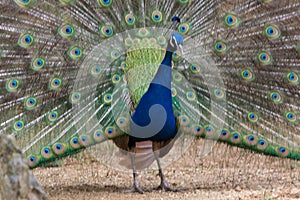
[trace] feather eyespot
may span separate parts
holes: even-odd
[[[186,94],[187,99],[190,101],[195,101],[196,97],[196,96],[195,92],[191,91],[188,91]]]
[[[157,38],[158,44],[162,46],[166,44],[166,38],[164,36],[160,36]]]
[[[229,28],[234,28],[238,26],[240,22],[239,18],[234,14],[227,14],[225,17],[224,21],[226,26],[231,27]]]
[[[89,135],[80,135],[78,139],[80,145],[84,147],[87,147],[91,145],[92,143],[92,141]]]
[[[127,66],[126,61],[122,61],[121,64],[121,69],[125,71],[127,70]]]
[[[33,97],[30,97],[26,99],[24,103],[26,111],[27,110],[34,110],[36,108],[37,104],[37,99]]]
[[[27,159],[27,163],[30,168],[33,168],[37,166],[39,162],[40,158],[37,156],[32,154],[28,156]]]
[[[264,35],[268,37],[268,39],[273,40],[279,38],[281,34],[279,28],[277,26],[273,25],[269,25],[265,27],[264,32],[263,30]]]
[[[72,92],[69,96],[69,101],[71,104],[75,104],[79,102],[81,98],[81,94],[78,92]]]
[[[118,59],[118,57],[119,59],[121,55],[119,51],[117,50],[112,50],[110,54],[111,58],[114,60]]]
[[[162,22],[163,18],[163,16],[161,12],[157,10],[155,10],[154,12],[153,10],[151,17],[152,21],[158,23],[158,22]]]
[[[179,72],[175,72],[174,74],[173,72],[173,80],[177,81],[175,82],[180,82],[182,80],[182,76]]]
[[[113,2],[113,0],[97,0],[100,7],[102,7],[107,8],[111,6]]]
[[[179,60],[181,57],[182,56],[180,50],[177,50],[174,52],[173,53],[172,59],[175,61],[179,61]]]
[[[125,39],[125,46],[130,47],[133,43],[132,38],[129,37]]]
[[[219,40],[215,42],[214,47],[214,51],[218,54],[222,54],[226,52],[228,48],[227,49],[227,44],[224,42]]]
[[[23,130],[25,126],[24,123],[24,121],[22,120],[17,120],[19,121],[15,121],[12,126],[13,130],[17,132],[19,132]]]
[[[35,0],[14,0],[14,2],[18,5],[23,8],[27,8],[32,5],[37,1]]]
[[[230,136],[230,131],[226,129],[222,129],[220,132],[219,137],[219,139],[225,141],[223,140],[227,140]]]
[[[63,25],[58,29],[58,33],[64,38],[68,38],[72,37],[75,33],[75,32],[74,28],[70,25],[69,24],[65,24]]]
[[[258,140],[256,136],[254,135],[246,135],[244,141],[245,139],[245,143],[250,146],[253,146],[257,144],[258,142]]]
[[[53,124],[56,122],[59,116],[58,112],[56,111],[52,111],[48,113],[46,117],[47,119],[48,124],[52,125]]]
[[[150,31],[149,33],[148,29],[144,28],[140,28],[138,32],[138,36],[142,38],[147,37],[150,35]]]
[[[100,32],[102,36],[108,38],[106,37],[110,37],[113,36],[114,32],[112,26],[108,25],[102,25],[104,26],[100,26]]]
[[[216,136],[218,135],[215,135],[215,131],[213,127],[211,125],[208,125],[204,126],[204,134],[205,138],[212,139],[217,139]]]
[[[187,34],[190,30],[190,25],[187,23],[181,23],[178,27],[178,32],[184,35]]]
[[[201,70],[200,66],[198,65],[190,65],[190,70],[194,73],[199,73]]]
[[[34,38],[32,35],[25,33],[27,34],[23,34],[19,37],[18,44],[19,46],[23,48],[28,48],[33,45],[35,39]]]
[[[172,97],[175,97],[177,95],[177,91],[176,88],[172,87],[171,90]]]
[[[254,80],[254,76],[253,72],[249,69],[245,69],[241,71],[241,76],[244,80],[249,81],[253,81]]]
[[[49,85],[49,89],[52,90],[57,90],[61,87],[62,83],[62,79],[56,77],[51,79],[50,78]]]
[[[68,52],[69,57],[74,60],[77,61],[82,57],[83,53],[82,49],[76,46],[72,47],[71,47]]]
[[[241,139],[241,138],[240,134],[236,132],[232,132],[231,134],[230,141],[235,144],[236,144],[240,143]]]
[[[108,93],[109,94],[105,94],[103,97],[103,103],[108,104],[110,104],[111,103],[113,99],[112,94]]]
[[[194,125],[190,128],[192,128],[192,133],[194,136],[201,137],[205,135],[203,135],[204,129],[204,128],[199,125],[195,124],[197,125]]]
[[[101,67],[95,64],[91,65],[91,66],[89,71],[92,76],[96,78],[99,77],[102,71]]]
[[[285,157],[289,155],[289,151],[288,148],[284,147],[279,147],[277,150],[279,156],[281,157]]]
[[[48,159],[52,157],[53,155],[53,153],[50,147],[46,146],[47,147],[43,147],[41,150],[41,154],[43,158]]]
[[[185,126],[187,126],[189,123],[189,118],[185,115],[181,115],[180,118],[180,125]]]
[[[116,137],[119,133],[119,131],[117,131],[116,127],[112,126],[108,126],[105,130],[105,134],[107,138],[111,138],[109,139]]]
[[[267,148],[267,142],[264,140],[260,139],[257,144],[257,148],[260,150],[263,150]]]
[[[275,91],[273,93],[272,91],[269,95],[270,99],[276,104],[282,103],[282,96],[279,92]]]
[[[64,144],[62,143],[56,143],[52,145],[52,148],[53,152],[57,155],[63,155],[61,154],[65,153],[65,149],[66,149]]]
[[[78,149],[82,146],[79,144],[79,140],[78,137],[73,137],[73,139],[72,137],[69,143],[70,145],[73,149]]]
[[[19,88],[20,84],[20,83],[19,79],[11,79],[7,81],[6,84],[6,90],[9,92],[17,92]]]
[[[296,85],[299,84],[299,77],[297,73],[293,72],[290,72],[286,74],[286,78],[290,84]]]
[[[250,112],[249,114],[248,112],[247,118],[248,116],[248,120],[252,123],[254,123],[258,122],[259,118],[257,114],[252,112]]]
[[[292,123],[295,123],[297,120],[297,116],[294,112],[288,111],[290,112],[286,112],[285,116],[288,121]]]
[[[215,89],[214,92],[215,97],[220,100],[225,98],[225,92],[221,89]]]
[[[93,138],[96,143],[97,143],[101,142],[105,140],[105,137],[102,130],[100,129],[98,129],[94,131]]]
[[[45,64],[45,60],[41,58],[35,58],[34,60],[33,58],[31,65],[31,69],[35,71],[40,71],[43,67],[44,69]]]
[[[115,73],[112,77],[112,83],[114,84],[116,84],[120,83],[121,79],[120,75],[116,74]]]
[[[126,24],[131,26],[134,25],[136,20],[134,15],[130,14],[128,14],[125,16],[125,20]]]
[[[264,65],[268,65],[272,63],[272,59],[271,55],[267,52],[263,52],[265,51],[261,52],[258,56],[258,59],[261,64]]]

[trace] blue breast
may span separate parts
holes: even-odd
[[[152,106],[157,104],[163,107],[166,113],[166,120],[161,130],[154,135],[150,137],[144,137],[143,132],[135,134],[136,137],[130,137],[131,142],[138,141],[143,141],[147,140],[158,141],[167,140],[175,137],[176,133],[176,121],[174,115],[172,104],[171,85],[171,78],[172,70],[171,65],[172,57],[172,53],[167,51],[165,57],[160,66],[157,73],[151,83],[147,92],[143,96],[140,101],[137,107],[135,112],[132,117],[132,120],[136,125],[144,127],[150,124],[151,120],[149,115],[149,111]],[[160,112],[154,116],[158,118],[160,117]],[[136,134],[140,134],[140,136]]]

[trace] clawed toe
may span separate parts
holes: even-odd
[[[130,189],[128,190],[123,191],[126,193],[137,193],[144,194],[144,192],[139,186],[135,186]]]

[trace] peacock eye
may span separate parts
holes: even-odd
[[[214,92],[215,97],[220,100],[221,99],[225,98],[225,92],[221,89],[215,89]]]
[[[270,92],[269,96],[272,101],[276,104],[282,103],[282,97],[280,93],[275,91],[276,92]]]
[[[111,6],[113,2],[113,0],[97,0],[100,7],[102,7],[107,8]]]
[[[225,25],[226,25],[231,28],[234,28],[238,26],[240,22],[238,17],[234,14],[227,14],[225,17]]]
[[[106,37],[110,37],[113,36],[114,32],[112,26],[108,25],[102,25],[104,26],[100,26],[100,32],[102,36],[108,38]]]
[[[26,111],[27,110],[32,110],[36,108],[37,104],[37,99],[33,97],[30,97],[26,99],[24,103]]]
[[[118,84],[121,80],[121,79],[120,75],[116,74],[115,73],[112,77],[112,83],[114,84]]]
[[[253,123],[254,123],[258,122],[259,118],[257,114],[252,112],[248,113],[247,117],[248,115],[248,120]]]
[[[125,20],[126,24],[131,26],[134,25],[136,20],[134,15],[130,14],[128,14],[125,16]]]
[[[111,103],[113,99],[112,94],[108,93],[104,95],[103,98],[103,103],[108,104],[110,104]]]
[[[62,25],[58,30],[58,33],[64,38],[68,38],[72,37],[75,33],[74,29],[71,25],[67,24]]]
[[[199,73],[201,70],[199,65],[190,65],[190,70],[194,73]]]
[[[77,92],[72,92],[69,96],[69,101],[71,104],[75,104],[79,102],[81,98],[81,93]]]
[[[273,25],[267,25],[264,29],[263,33],[265,33],[263,34],[269,38],[267,39],[273,40],[279,38],[281,34],[279,28],[277,26]]]
[[[58,78],[52,78],[51,80],[50,78],[49,84],[49,88],[52,90],[56,90],[60,88],[62,83],[62,79]]]
[[[25,33],[27,34],[23,34],[19,37],[18,44],[19,46],[23,48],[29,48],[34,42],[34,37],[32,35]]]
[[[6,84],[6,90],[9,92],[16,92],[18,90],[20,83],[19,79],[11,79],[7,81]]]
[[[151,17],[152,21],[157,23],[162,21],[163,19],[162,13],[160,11],[156,10],[154,12],[153,10]]]
[[[178,32],[184,35],[187,34],[190,30],[190,25],[187,23],[181,23],[178,27]]]
[[[69,57],[74,60],[77,61],[82,57],[83,53],[82,49],[76,46],[72,47],[71,47],[68,52]]]
[[[292,123],[296,122],[297,120],[297,116],[294,112],[288,111],[290,112],[286,112],[285,116],[288,121]]]
[[[190,101],[194,101],[196,99],[196,95],[195,92],[191,91],[188,91],[186,94],[187,99]]]
[[[138,36],[142,38],[147,37],[149,36],[150,32],[149,33],[148,29],[144,28],[140,28],[138,32]]]
[[[225,53],[227,50],[227,44],[224,42],[219,40],[215,42],[214,49],[216,53],[221,54]]]
[[[33,69],[35,71],[40,71],[45,65],[45,60],[41,58],[36,58],[32,60],[31,65],[31,69]]]
[[[58,117],[59,116],[57,111],[52,111],[48,113],[46,117],[47,117],[47,121],[49,125],[51,125],[55,122],[57,121]]]
[[[268,65],[272,63],[272,59],[271,55],[267,52],[261,52],[258,56],[258,58],[259,62],[263,65]]]
[[[241,72],[241,76],[244,80],[249,81],[253,81],[254,79],[254,73],[249,69],[243,69]]]
[[[35,0],[14,0],[14,2],[18,5],[23,8],[27,8],[35,3]]]
[[[119,51],[117,50],[112,50],[110,54],[111,58],[114,60],[118,59],[118,57],[119,59],[121,55]]]
[[[299,78],[298,74],[297,74],[294,72],[290,72],[286,74],[286,77],[287,79],[290,84],[297,85],[299,82]]]
[[[15,121],[12,126],[13,130],[17,132],[22,131],[24,128],[25,127],[24,122],[23,120],[17,120],[19,121]]]

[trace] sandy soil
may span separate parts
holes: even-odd
[[[179,159],[164,169],[169,184],[173,187],[180,189],[180,192],[165,192],[153,190],[160,182],[158,175],[156,170],[149,170],[140,172],[139,179],[141,187],[145,190],[145,194],[129,193],[124,193],[124,190],[129,189],[132,183],[132,176],[130,171],[121,171],[112,167],[103,165],[94,158],[88,150],[75,157],[67,158],[62,166],[39,168],[32,171],[48,195],[49,199],[74,199],[78,200],[85,199],[149,199],[153,200],[170,199],[190,200],[203,199],[291,199],[300,199],[300,171],[298,162],[256,154],[249,151],[221,144],[216,145],[212,152],[202,159],[198,156],[202,141],[196,141],[192,148]]]

